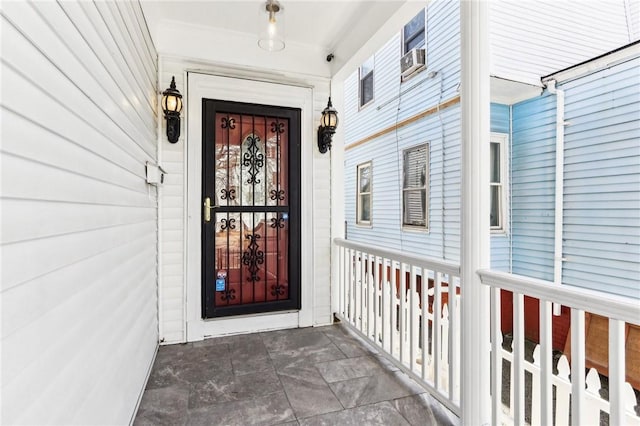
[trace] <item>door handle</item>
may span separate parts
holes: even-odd
[[[204,218],[204,222],[210,222],[211,220],[211,210],[216,208],[217,207],[214,203],[212,206],[210,197],[206,197],[204,200],[204,210],[203,214]]]

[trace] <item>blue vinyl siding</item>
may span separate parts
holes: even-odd
[[[496,233],[492,234],[490,239],[491,251],[490,265],[491,269],[498,270],[506,272],[510,272],[510,251],[511,239],[509,231],[509,223],[505,223],[506,232],[502,233]],[[491,103],[491,132],[499,133],[510,134],[510,105]],[[510,196],[507,185],[505,189],[508,201]],[[510,136],[509,141],[508,152],[511,152],[510,142]],[[509,220],[509,216],[507,213],[507,220]]]
[[[640,299],[640,80],[638,73],[640,58],[637,57],[612,67],[560,85],[566,92],[565,117],[569,124],[565,131],[564,218],[563,255],[566,259],[563,265],[563,283]]]
[[[407,250],[434,257],[458,261],[460,248],[460,107],[456,105],[437,114],[431,115],[352,149],[347,149],[345,157],[345,210],[348,238],[354,240],[400,250]],[[459,51],[459,17],[458,2],[438,1],[431,4],[426,15],[428,36],[426,42],[427,69],[404,83],[400,83],[400,68],[401,38],[399,33],[375,53],[374,102],[360,109],[358,105],[358,74],[357,69],[345,82],[345,140],[348,145],[456,96],[460,75]],[[429,142],[429,229],[424,231],[401,229],[401,207],[402,151],[408,147]],[[356,226],[356,165],[372,161],[373,181],[372,226]],[[510,241],[508,233],[491,235],[492,268],[509,271]],[[509,134],[509,105],[492,104],[491,131]],[[429,78],[429,71],[436,71],[435,77]]]
[[[512,190],[512,229],[513,273],[553,281],[554,235],[555,191],[555,96],[545,95],[513,105],[512,116],[511,186]]]
[[[460,108],[457,104],[350,149],[349,145],[458,95],[457,88],[460,79],[459,32],[459,5],[457,1],[437,1],[429,4],[425,18],[427,22],[426,53],[427,69],[405,82],[400,82],[401,30],[375,54],[374,89],[374,101],[362,109],[358,109],[358,70],[345,80],[345,141],[347,148],[345,155],[345,213],[348,239],[455,261],[459,260],[460,242]],[[407,148],[429,142],[429,182],[428,230],[403,230],[401,225],[402,163],[402,151]],[[367,161],[372,161],[372,180],[373,202],[371,226],[356,226],[356,166]],[[435,76],[429,77],[430,71],[436,71]]]
[[[563,230],[563,284],[576,286],[640,299],[640,97],[638,71],[640,59],[636,58],[559,85],[565,92],[565,120],[569,123],[565,128]],[[512,177],[512,230],[513,272],[542,279],[553,280],[555,192],[555,96],[546,94],[513,106]]]
[[[374,101],[360,109],[358,105],[358,72],[357,68],[345,81],[344,93],[345,97],[345,140],[346,146],[405,119],[458,95],[458,86],[460,79],[460,70],[459,5],[457,1],[437,0],[428,6],[425,19],[427,20],[426,55],[427,68],[405,82],[401,82],[400,73],[401,44],[400,27],[396,34],[374,54],[375,67],[374,74]],[[436,76],[429,78],[429,71],[437,71]]]

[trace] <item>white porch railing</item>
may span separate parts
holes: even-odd
[[[599,424],[601,412],[609,416],[610,425],[640,425],[640,417],[635,413],[636,397],[631,385],[625,381],[625,323],[640,325],[640,305],[637,301],[500,272],[483,270],[478,272],[483,283],[491,287],[491,366],[491,380],[492,408],[492,424],[573,425]],[[461,416],[460,386],[465,386],[459,375],[461,354],[460,315],[460,282],[459,265],[335,238],[337,253],[337,296],[335,304],[337,317],[381,350],[388,359],[419,382],[454,413]],[[608,399],[600,396],[601,382],[596,370],[585,371],[585,311],[608,318],[609,328],[608,357]],[[571,308],[571,366],[564,355],[559,358],[555,374],[552,359],[552,302]],[[540,344],[535,347],[532,361],[525,359],[524,336],[524,296],[540,300]],[[513,292],[513,340],[511,351],[502,346],[501,289]],[[510,363],[509,372],[503,377],[504,360]],[[509,392],[508,404],[503,405],[503,392]],[[525,405],[531,410],[525,422]],[[525,371],[530,382],[525,385]],[[530,390],[524,398],[527,384]]]
[[[576,425],[599,424],[601,411],[609,415],[609,425],[640,425],[640,419],[635,412],[636,398],[632,388],[626,381],[625,338],[625,323],[638,325],[640,321],[640,304],[633,300],[568,286],[559,286],[549,282],[495,271],[481,270],[479,274],[483,284],[491,286],[491,362],[492,424],[525,424],[525,371],[531,374],[531,425],[572,424]],[[585,375],[585,311],[608,318],[608,394],[608,400],[603,399],[599,393],[601,384],[598,375],[593,368]],[[552,302],[571,308],[571,367],[564,355],[559,359],[557,375],[553,373],[552,354]],[[540,345],[535,350],[533,363],[525,360],[524,347],[524,295],[540,300]],[[501,289],[513,292],[513,351],[505,351],[502,346],[501,319]],[[510,386],[510,404],[506,411],[502,404],[502,368],[503,358],[511,361]],[[553,398],[555,390],[555,411]]]
[[[429,390],[432,395],[459,416],[460,412],[460,292],[459,265],[370,246],[341,239],[334,239],[338,252],[338,290],[337,317],[379,348],[386,357]]]

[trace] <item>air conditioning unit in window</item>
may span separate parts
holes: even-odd
[[[405,54],[401,59],[401,74],[403,81],[426,67],[425,60],[425,49],[415,48]]]

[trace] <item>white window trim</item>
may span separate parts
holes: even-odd
[[[509,211],[508,207],[509,203],[509,166],[508,162],[509,158],[509,139],[508,134],[492,132],[490,136],[490,143],[496,143],[500,144],[500,162],[501,184],[502,188],[500,200],[500,207],[499,211],[500,215],[500,227],[491,227],[491,234],[505,234],[506,236],[509,220]],[[493,186],[491,182],[489,186]]]
[[[401,43],[400,45],[401,57],[408,53],[411,50],[405,50],[405,28],[411,21],[416,16],[421,12],[419,12],[410,19],[410,20],[403,25],[401,31]],[[427,13],[425,7],[424,11],[425,15],[424,27],[423,28],[424,36],[423,43],[415,48],[426,48],[427,28]]]
[[[372,228],[373,216],[372,204],[373,198],[373,176],[372,161],[368,161],[357,165],[356,172],[356,226]],[[370,191],[365,193],[360,192],[360,170],[365,167],[369,167],[370,171]],[[362,194],[370,194],[369,203],[370,221],[364,221],[360,220],[361,204],[360,200]]]
[[[372,69],[370,72],[372,76],[372,87],[373,95],[371,99],[366,104],[361,104],[362,98],[362,80],[368,73],[364,76],[362,74],[362,65],[358,67],[358,101],[359,111],[374,103],[376,90],[375,89],[375,55],[368,58],[364,63],[370,62],[368,61],[371,60],[373,64]]]
[[[429,141],[424,143],[411,146],[402,150],[402,175],[400,184],[402,193],[400,207],[400,223],[402,231],[417,232],[430,233],[430,173],[431,169],[430,160],[430,145]],[[417,225],[408,225],[404,224],[404,190],[405,192],[404,183],[404,153],[408,151],[422,146],[426,144],[426,164],[427,170],[425,182],[425,193],[426,201],[425,222],[425,226]]]

